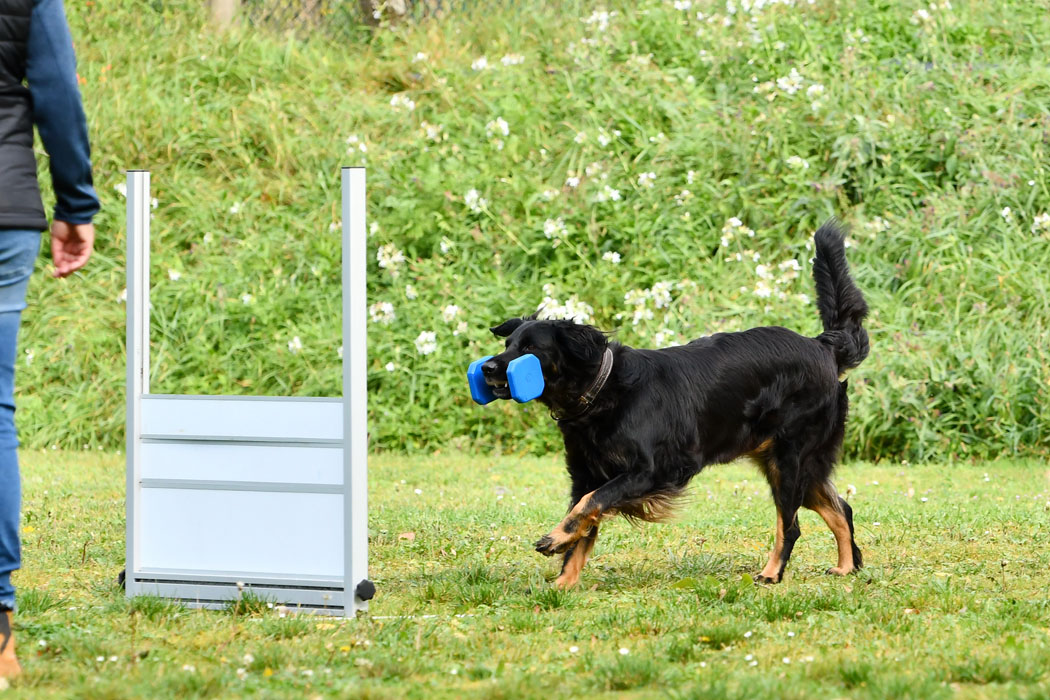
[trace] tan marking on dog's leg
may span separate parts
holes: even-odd
[[[582,497],[558,526],[547,536],[551,542],[551,548],[556,551],[573,543],[590,532],[602,516],[592,504],[593,491]]]
[[[852,552],[851,537],[848,524],[844,514],[838,505],[836,496],[834,503],[823,500],[813,505],[812,509],[820,515],[835,536],[838,553],[838,565],[829,569],[827,573],[838,575],[845,575],[856,570]]]
[[[784,524],[782,511],[777,506],[777,512],[775,538],[773,550],[769,553],[769,558],[766,565],[758,576],[775,581],[779,581],[779,577],[781,568],[781,558],[784,546]]]
[[[561,572],[554,584],[556,588],[565,590],[576,585],[582,570],[588,559],[597,539],[598,531],[598,526],[594,526],[590,534],[580,539],[571,553],[566,558]]]

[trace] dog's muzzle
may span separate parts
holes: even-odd
[[[486,383],[496,397],[500,399],[509,399],[511,396],[507,375],[506,366],[493,357],[482,364],[481,369]]]

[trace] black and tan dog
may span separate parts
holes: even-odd
[[[861,324],[869,309],[848,272],[842,232],[833,220],[815,233],[814,279],[824,332],[812,339],[781,327],[764,327],[700,338],[683,346],[644,351],[609,341],[606,334],[593,327],[560,320],[510,319],[491,330],[506,341],[506,350],[483,364],[485,380],[499,398],[509,398],[505,372],[509,362],[528,352],[539,357],[546,386],[539,400],[549,408],[563,434],[571,489],[571,510],[560,524],[535,544],[543,555],[565,554],[557,587],[573,587],[595,543],[601,518],[617,514],[646,521],[664,520],[692,477],[706,466],[749,456],[756,461],[771,487],[777,514],[774,547],[758,581],[779,583],[799,533],[797,511],[803,506],[819,513],[837,540],[838,562],[828,573],[843,575],[862,567],[862,556],[855,543],[851,508],[837,493],[830,479],[840,449],[848,408],[845,371],[858,366],[869,352],[868,336]]]

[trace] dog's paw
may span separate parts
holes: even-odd
[[[558,552],[553,538],[549,535],[545,535],[536,542],[534,546],[536,551],[546,556],[552,556]]]
[[[849,569],[837,567],[832,567],[828,569],[824,572],[828,575],[841,576],[847,575],[856,571],[856,569]]]
[[[755,584],[775,584],[781,581],[781,577],[769,577],[762,574],[759,574],[754,577]]]
[[[561,554],[567,551],[572,545],[573,541],[559,541],[555,539],[550,535],[545,535],[534,544],[536,551],[546,556],[552,556],[556,554]]]

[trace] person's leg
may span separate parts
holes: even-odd
[[[0,230],[0,677],[11,677],[21,672],[14,651],[14,641],[11,626],[11,614],[15,608],[15,591],[11,581],[11,573],[20,567],[21,557],[19,532],[21,491],[17,451],[18,443],[14,420],[14,376],[21,311],[25,308],[25,293],[39,248],[41,236],[39,232]]]

